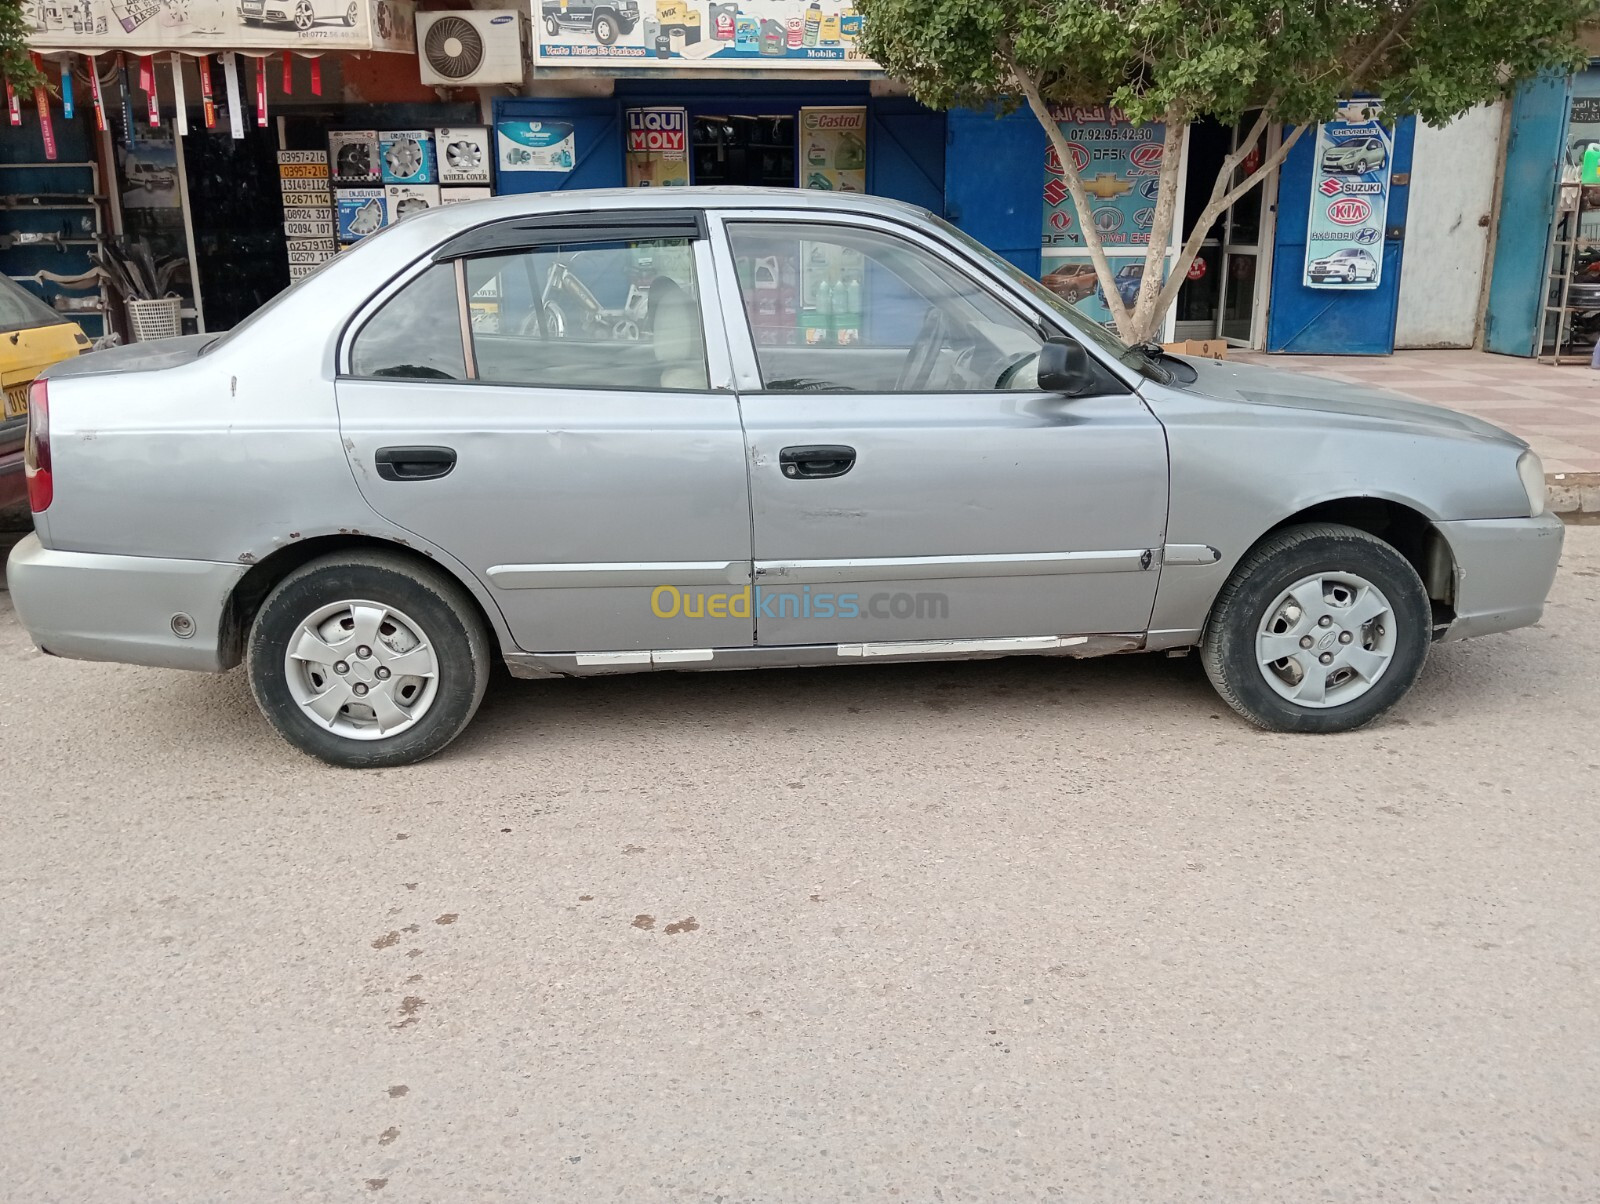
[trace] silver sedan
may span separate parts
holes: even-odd
[[[359,244],[228,333],[113,349],[53,367],[33,391],[27,470],[36,529],[8,562],[15,609],[39,646],[52,654],[217,672],[244,663],[261,710],[293,745],[341,766],[409,763],[442,750],[473,716],[497,657],[518,677],[1196,649],[1221,696],[1245,718],[1274,731],[1337,732],[1374,720],[1412,687],[1431,644],[1537,622],[1559,558],[1562,524],[1544,511],[1543,468],[1521,441],[1481,421],[1362,388],[1122,345],[1003,259],[928,213],[885,200],[802,192],[679,189],[513,196],[425,212]]]

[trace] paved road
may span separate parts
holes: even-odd
[[[363,774],[330,770],[290,752],[256,717],[240,674],[220,678],[47,660],[33,652],[0,598],[0,1198],[43,1201],[1031,1201],[1592,1201],[1600,1197],[1600,1021],[1595,712],[1600,652],[1600,528],[1571,529],[1568,559],[1542,628],[1437,650],[1413,699],[1379,727],[1340,738],[1271,737],[1248,729],[1219,705],[1192,661],[1014,662],[500,685],[454,749],[420,768]]]

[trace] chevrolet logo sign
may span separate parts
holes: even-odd
[[[1084,182],[1084,187],[1087,192],[1098,199],[1109,200],[1131,192],[1133,184],[1109,173],[1102,173]]]

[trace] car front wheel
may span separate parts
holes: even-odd
[[[1326,733],[1351,730],[1372,721],[1404,696],[1421,673],[1431,635],[1431,610],[1426,590],[1412,565],[1394,547],[1365,532],[1345,526],[1319,523],[1289,527],[1272,535],[1245,556],[1218,595],[1200,647],[1206,673],[1225,702],[1257,725],[1272,731]]]
[[[618,36],[617,25],[611,16],[603,14],[596,17],[594,21],[594,33],[596,38],[602,45],[607,46],[614,44]]]
[[[263,714],[289,742],[305,752],[342,767],[387,767],[417,762],[441,750],[462,731],[479,706],[490,675],[491,642],[475,606],[457,582],[406,557],[375,549],[319,558],[290,573],[269,595],[251,625],[247,658],[250,687]]]

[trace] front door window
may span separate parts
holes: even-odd
[[[748,319],[764,390],[771,392],[894,393],[958,393],[1035,388],[1032,367],[1043,340],[1039,331],[950,264],[910,241],[876,230],[810,223],[734,222],[728,226],[744,311]]]

